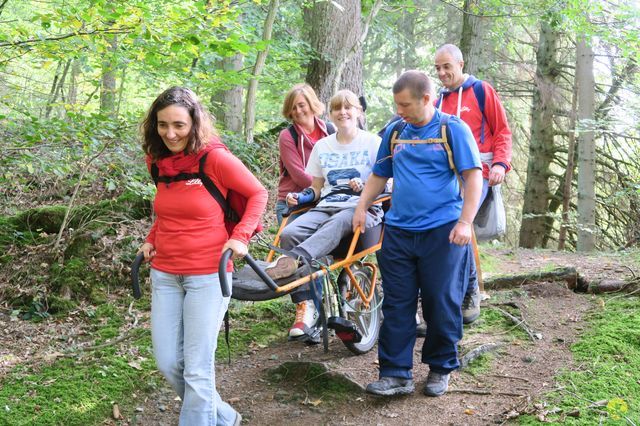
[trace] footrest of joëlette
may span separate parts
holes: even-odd
[[[304,343],[308,345],[315,345],[321,343],[322,339],[321,333],[321,329],[315,326],[307,329],[303,335],[294,337],[290,336],[288,337],[288,341],[293,342],[300,342]]]
[[[337,336],[344,342],[359,343],[362,339],[362,335],[357,329],[355,325],[352,321],[339,317],[334,316],[327,319],[327,324],[328,328],[335,330]]]
[[[293,289],[283,292],[277,292],[271,289],[249,265],[245,266],[233,273],[232,286],[232,298],[237,300],[250,301],[262,301],[274,299],[290,293]],[[310,273],[308,268],[303,267],[298,269],[294,275],[280,280],[276,280],[276,284],[281,286],[307,275]],[[255,261],[263,271],[269,263],[262,261]]]

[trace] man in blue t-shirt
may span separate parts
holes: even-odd
[[[393,178],[391,209],[385,216],[386,227],[382,247],[377,256],[383,279],[384,300],[382,309],[384,319],[380,333],[378,348],[380,380],[367,385],[367,392],[386,396],[412,393],[414,389],[412,370],[416,331],[415,315],[420,291],[423,316],[429,325],[422,349],[422,362],[428,364],[430,369],[424,391],[428,396],[440,396],[447,391],[450,372],[458,368],[457,343],[462,337],[462,303],[468,282],[472,225],[482,188],[481,164],[477,146],[467,125],[455,117],[447,118],[433,107],[432,83],[427,75],[418,71],[407,71],[394,83],[393,92],[398,115],[407,123],[398,138],[392,153],[390,140],[395,126],[389,126],[384,135],[372,173],[367,182],[353,218],[353,228],[364,228],[366,210],[384,187],[389,178]],[[443,136],[441,129],[444,122],[447,130]]]

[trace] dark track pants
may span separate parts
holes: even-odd
[[[472,251],[470,245],[460,246],[449,243],[449,234],[455,225],[455,221],[436,228],[419,232],[407,231],[389,226],[386,227],[382,247],[377,256],[383,279],[384,300],[382,308],[384,317],[378,344],[378,352],[380,368],[380,377],[389,376],[393,377],[412,378],[413,354],[416,338],[416,324],[415,319],[419,290],[422,295],[422,309],[424,318],[428,325],[427,334],[422,349],[422,362],[428,364],[431,370],[443,374],[459,368],[457,344],[462,337],[462,316],[461,305],[469,280],[469,264]]]

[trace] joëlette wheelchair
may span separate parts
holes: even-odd
[[[265,268],[273,259],[278,249],[281,234],[291,216],[302,213],[312,208],[316,203],[308,203],[293,208],[283,214],[283,219],[265,261],[256,260],[250,255],[245,256],[246,265],[233,273],[232,284],[227,281],[225,274],[220,275],[223,295],[245,301],[264,301],[284,296],[306,283],[310,283],[319,307],[319,318],[308,343],[322,343],[327,353],[330,335],[329,330],[334,330],[336,335],[350,351],[356,354],[363,354],[371,350],[377,341],[382,318],[382,291],[378,281],[377,266],[365,259],[382,247],[384,221],[362,233],[358,229],[354,233],[343,238],[336,249],[328,256],[319,260],[307,260],[292,277],[275,281],[265,273]],[[141,298],[141,293],[138,276],[143,255],[139,254],[133,262],[131,273],[134,299]],[[378,196],[375,202],[381,204],[385,210],[390,200],[390,194],[385,193]],[[226,250],[220,260],[220,270],[223,270],[232,254],[232,250]]]

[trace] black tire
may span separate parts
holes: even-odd
[[[345,346],[353,353],[359,355],[369,352],[377,342],[380,328],[382,321],[382,293],[380,285],[376,285],[376,290],[368,308],[364,308],[361,298],[357,291],[353,289],[349,278],[345,277],[347,279],[339,279],[340,291],[342,298],[347,302],[342,304],[342,317],[353,322],[362,336],[361,341],[357,343],[349,342],[344,342]],[[372,273],[371,269],[365,266],[352,266],[351,270],[363,291],[365,295],[370,291],[372,283],[371,281]]]

